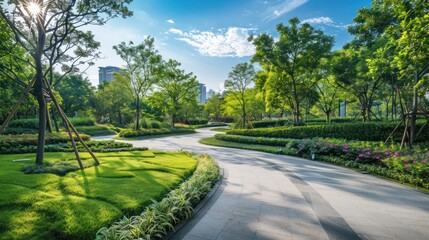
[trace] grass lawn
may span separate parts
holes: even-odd
[[[24,174],[21,170],[22,166],[34,162],[35,154],[20,154],[0,155],[0,239],[94,239],[97,231],[103,226],[107,226],[120,219],[123,215],[140,214],[152,199],[160,200],[164,195],[192,174],[196,167],[196,161],[183,153],[167,153],[147,151],[96,153],[102,165],[88,168],[83,172],[79,171],[69,173],[62,177],[52,174]],[[45,153],[46,162],[53,162],[61,160],[74,161],[74,153]],[[85,165],[89,165],[92,160],[88,153],[81,153]],[[18,159],[25,161],[12,162]]]

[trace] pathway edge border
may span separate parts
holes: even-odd
[[[215,184],[210,191],[204,198],[194,209],[193,215],[189,218],[185,220],[183,220],[176,225],[175,225],[173,230],[170,230],[167,234],[163,239],[165,240],[169,240],[194,218],[197,214],[209,201],[215,194],[218,190],[221,185],[222,185],[225,174],[224,168],[223,168],[219,166],[221,177]]]

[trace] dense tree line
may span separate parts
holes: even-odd
[[[47,102],[46,90],[51,88],[66,115],[95,116],[99,122],[110,122],[128,125],[132,123],[135,129],[139,129],[141,118],[153,118],[172,123],[185,122],[193,118],[222,120],[226,117],[234,117],[241,127],[248,125],[248,121],[269,117],[289,117],[295,125],[300,125],[310,118],[325,117],[328,124],[332,117],[339,116],[338,105],[340,101],[347,103],[347,116],[362,121],[387,120],[398,120],[410,125],[409,139],[411,144],[419,131],[415,127],[417,119],[428,115],[427,101],[429,65],[429,16],[427,2],[423,0],[391,0],[373,1],[372,7],[360,9],[348,31],[354,38],[339,50],[332,50],[335,39],[307,23],[301,23],[297,17],[276,26],[277,35],[263,34],[248,37],[257,50],[248,63],[241,63],[233,67],[225,82],[226,92],[213,95],[205,105],[197,103],[198,83],[195,75],[180,69],[180,63],[174,60],[164,60],[155,47],[155,39],[149,36],[141,43],[120,43],[113,48],[126,63],[113,81],[99,85],[97,91],[81,73],[98,55],[97,50],[99,46],[91,32],[79,31],[80,26],[91,24],[103,24],[110,18],[118,16],[126,17],[133,14],[124,6],[132,1],[61,1],[44,6],[43,16],[29,12],[20,1],[10,1],[18,9],[11,12],[1,8],[0,32],[0,121],[5,119],[25,87],[34,79],[35,83],[28,97],[16,113],[15,117],[25,117],[39,115],[39,136],[43,142],[47,119],[56,114],[53,104]],[[43,151],[38,151],[38,160]],[[52,18],[52,22],[43,22]]]

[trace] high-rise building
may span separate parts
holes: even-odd
[[[116,72],[120,72],[120,68],[113,66],[108,66],[106,67],[99,67],[99,84],[102,84],[104,81],[109,82],[113,81],[115,79],[114,74]]]
[[[199,90],[198,101],[201,103],[206,103],[207,98],[206,97],[206,88],[205,84],[199,83]]]

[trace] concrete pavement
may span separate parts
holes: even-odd
[[[429,239],[429,195],[405,186],[340,167],[297,158],[252,151],[200,145],[197,140],[216,134],[208,129],[201,129],[199,134],[175,136],[165,138],[134,141],[128,141],[137,146],[143,146],[163,150],[174,150],[183,149],[194,152],[210,154],[225,171],[223,182],[218,191],[207,204],[187,225],[174,235],[172,239],[327,239]]]

